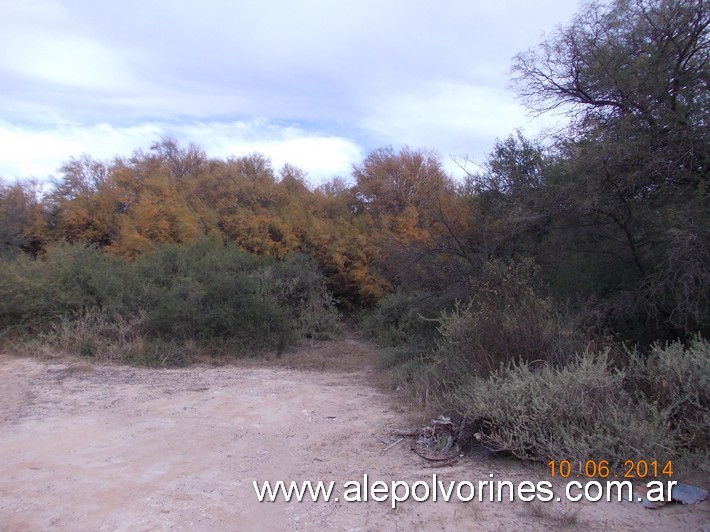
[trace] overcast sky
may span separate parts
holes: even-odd
[[[495,141],[520,128],[532,136],[552,119],[532,120],[510,90],[510,63],[513,55],[537,44],[544,34],[569,21],[578,8],[577,0],[213,0],[0,0],[0,175],[6,179],[34,177],[44,179],[71,157],[87,153],[98,159],[126,156],[166,135],[201,146],[211,156],[225,157],[259,151],[270,157],[276,169],[287,161],[306,170],[314,184],[336,175],[349,177],[351,165],[361,161],[371,149],[386,145],[436,148],[452,173],[457,169],[450,156],[466,155],[481,163]]]

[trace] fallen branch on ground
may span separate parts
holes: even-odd
[[[405,439],[403,437],[401,438],[385,448],[382,452],[383,454],[391,448],[398,444],[399,443]]]

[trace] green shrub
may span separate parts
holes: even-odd
[[[46,332],[53,325],[65,331],[58,335],[65,339],[76,334],[71,350],[86,356],[105,357],[101,353],[113,340],[111,329],[114,325],[127,323],[137,325],[144,359],[170,359],[175,357],[164,352],[175,342],[180,345],[190,340],[206,345],[223,344],[238,352],[256,349],[283,349],[288,343],[301,338],[324,338],[336,334],[338,316],[322,277],[312,260],[299,256],[280,261],[270,258],[259,258],[214,240],[204,239],[189,245],[166,245],[141,255],[132,263],[106,254],[96,249],[77,245],[63,245],[50,248],[45,256],[37,260],[22,256],[5,262],[0,270],[0,324],[23,332],[36,328]],[[130,356],[123,352],[118,358]]]
[[[325,279],[318,270],[316,262],[308,256],[299,254],[288,257],[284,260],[261,270],[260,281],[262,295],[275,304],[287,308],[292,318],[291,330],[297,339],[333,339],[339,331],[338,322],[339,316],[333,298],[326,288]]]
[[[195,338],[203,341],[238,339],[244,347],[255,348],[264,347],[277,348],[297,338],[310,337],[323,337],[335,333],[337,314],[314,263],[301,257],[292,257],[280,262],[266,258],[258,258],[232,247],[206,241],[189,246],[166,246],[153,253],[142,256],[135,263],[141,285],[140,305],[148,310],[153,330],[162,338]]]
[[[433,344],[433,339],[436,333],[436,320],[445,304],[437,295],[426,291],[417,291],[413,292],[397,292],[383,297],[375,308],[363,316],[360,322],[363,332],[380,346],[387,347],[399,346],[405,344]]]
[[[103,253],[95,248],[78,245],[58,244],[48,248],[45,255],[38,260],[22,254],[0,263],[0,325],[7,327],[43,327],[64,317],[77,317],[88,309],[99,307],[119,307],[123,304],[121,300],[127,289],[126,266],[122,260]]]

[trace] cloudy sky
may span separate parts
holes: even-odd
[[[222,157],[260,151],[271,158],[276,169],[287,161],[308,171],[313,184],[337,175],[348,177],[352,163],[360,162],[370,150],[385,145],[436,148],[453,174],[457,169],[450,157],[466,155],[480,163],[495,141],[520,128],[530,135],[551,124],[551,118],[533,120],[518,103],[509,87],[511,58],[571,18],[578,8],[578,0],[219,0],[0,0],[0,176],[8,179],[34,177],[44,179],[71,157],[87,153],[98,159],[126,156],[166,135],[201,146],[211,156]]]

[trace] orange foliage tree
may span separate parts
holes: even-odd
[[[463,241],[470,232],[470,219],[458,194],[455,184],[445,172],[440,158],[436,152],[404,148],[397,153],[390,147],[376,150],[354,169],[357,208],[370,223],[382,274],[397,284],[418,285],[429,287],[450,282],[451,267],[462,260],[467,252]]]
[[[67,162],[42,206],[49,216],[48,226],[54,239],[93,243],[128,259],[161,243],[190,243],[204,235],[234,243],[247,252],[283,258],[292,253],[308,253],[318,262],[335,297],[348,307],[370,306],[399,284],[443,283],[466,253],[465,239],[472,234],[464,196],[459,194],[436,153],[405,148],[396,154],[390,147],[376,150],[353,169],[354,185],[338,177],[314,189],[308,186],[306,173],[288,163],[276,173],[267,158],[260,154],[214,160],[194,145],[182,146],[168,137],[156,143],[147,151],[138,150],[129,157],[102,163],[85,156]]]

